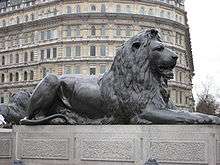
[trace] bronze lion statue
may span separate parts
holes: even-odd
[[[198,113],[191,113],[184,111],[178,111],[169,99],[169,95],[167,89],[167,81],[173,78],[173,73],[172,71],[176,64],[177,59],[177,55],[165,46],[161,40],[157,30],[153,29],[142,32],[131,38],[118,49],[111,68],[105,74],[100,77],[95,76],[77,75],[64,75],[60,77],[50,74],[45,77],[36,87],[29,101],[27,110],[28,116],[20,121],[23,124],[29,125],[48,124],[153,124],[175,124],[179,123],[186,124],[220,124],[220,118]]]

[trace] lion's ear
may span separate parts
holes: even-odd
[[[137,41],[133,43],[132,46],[132,51],[134,51],[134,52],[138,49],[140,48],[141,44],[139,41]]]

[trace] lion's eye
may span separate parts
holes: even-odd
[[[155,47],[154,46],[153,51],[161,51],[165,48],[164,47],[163,45],[159,45]]]

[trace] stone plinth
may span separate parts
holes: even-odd
[[[199,165],[205,164],[212,165],[220,164],[220,126],[194,125],[147,125],[143,126],[137,125],[108,125],[104,126],[15,126],[12,131],[16,133],[16,153],[14,159],[20,159],[24,161],[25,165],[110,165],[143,165],[146,160],[150,158],[154,158],[162,165]],[[10,156],[8,149],[5,155]]]
[[[11,160],[13,153],[14,155],[13,148],[13,144],[15,136],[13,136],[14,134],[11,129],[0,129],[0,165],[11,165]]]

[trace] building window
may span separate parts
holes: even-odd
[[[121,36],[121,30],[120,26],[117,26],[116,30],[116,34],[117,36]]]
[[[140,9],[140,13],[141,15],[145,15],[145,8],[142,6]]]
[[[107,5],[103,4],[101,6],[101,11],[102,13],[106,12],[106,6]]]
[[[90,56],[96,56],[96,47],[94,46],[90,46]]]
[[[51,48],[47,49],[47,59],[50,59],[51,55],[51,50],[49,49]]]
[[[11,53],[9,59],[11,65],[13,62],[13,55]]]
[[[30,56],[30,61],[34,61],[34,52],[32,50]]]
[[[127,27],[126,30],[126,36],[130,37],[131,35],[131,27]]]
[[[162,17],[163,19],[164,15],[164,11],[162,11],[164,10],[160,11],[160,17]]]
[[[25,52],[24,57],[24,62],[26,63],[28,60],[28,54],[29,53]]]
[[[106,65],[101,65],[100,68],[100,74],[104,74],[106,70]]]
[[[6,21],[4,19],[2,22],[2,26],[5,27],[6,25]]]
[[[153,9],[149,9],[148,13],[149,15],[153,15]]]
[[[178,103],[182,104],[183,93],[184,92],[180,91],[180,102]]]
[[[75,54],[76,56],[80,56],[81,54],[81,47],[80,46],[76,46],[75,49]]]
[[[66,47],[66,57],[71,57],[71,47]]]
[[[51,30],[48,30],[47,33],[47,40],[51,39],[52,38],[51,35],[52,37],[51,32],[52,34]]]
[[[67,6],[67,14],[71,14],[72,13],[72,9],[71,6]]]
[[[103,25],[101,27],[101,36],[105,36],[106,34],[106,27],[107,26]]]
[[[77,5],[76,8],[76,13],[80,13],[81,12],[80,7],[80,5]]]
[[[16,63],[19,63],[19,54],[17,54],[16,53],[15,58]]]
[[[96,69],[97,68],[94,67],[90,68],[90,75],[96,75]]]
[[[30,74],[30,80],[33,80],[34,78],[34,73],[31,69]]]
[[[25,71],[24,74],[24,81],[27,81],[27,71]]]
[[[70,66],[66,66],[64,70],[64,73],[67,74],[71,74],[71,67]]]
[[[27,14],[25,17],[25,22],[28,22],[28,18],[29,19]]]
[[[66,37],[71,37],[71,28],[72,27],[68,26],[66,28]]]
[[[21,23],[20,22],[20,19],[17,15],[16,20],[17,24]]]
[[[121,5],[119,3],[116,7],[116,12],[119,13],[121,12]]]
[[[91,11],[96,11],[96,6],[94,5],[91,6]]]
[[[1,103],[4,103],[4,97],[2,95],[1,99]]]
[[[5,56],[2,56],[2,65],[5,65]]]
[[[45,59],[44,58],[44,50],[41,50],[41,60]]]
[[[11,72],[9,75],[9,81],[12,82],[13,80],[13,74]]]
[[[41,33],[41,39],[42,41],[45,40],[45,32],[43,31],[41,31],[40,35]]]
[[[94,35],[92,36],[96,35],[96,30],[95,26],[92,26],[91,29],[91,35]]]
[[[80,27],[78,25],[75,30],[76,32],[76,37],[80,37],[81,36],[80,31]]]
[[[179,82],[182,82],[182,72],[179,72]]]
[[[53,48],[53,58],[57,58],[57,48]]]
[[[15,81],[19,81],[19,74],[20,73],[16,72],[15,77]]]
[[[127,5],[126,7],[126,11],[127,13],[131,13],[131,10],[130,5]]]
[[[100,50],[100,55],[102,56],[106,56],[106,46],[105,45],[101,45]]]
[[[34,19],[34,14],[32,12],[31,16],[31,20],[34,21],[35,17]]]
[[[75,66],[73,70],[73,73],[76,74],[80,74],[80,66]]]
[[[167,18],[170,19],[171,15],[169,11],[167,13]]]
[[[1,83],[4,83],[5,81],[5,75],[3,73],[1,76]]]
[[[178,104],[179,103],[178,98],[178,91],[176,89],[175,93],[175,97],[176,95],[175,100],[176,104]]]

